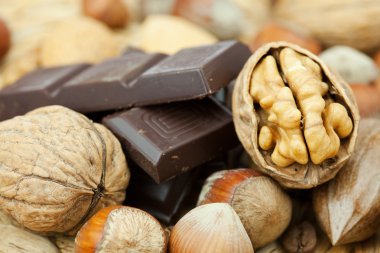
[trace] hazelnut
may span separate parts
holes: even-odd
[[[125,206],[110,206],[100,210],[86,222],[76,235],[75,242],[75,249],[76,253],[109,252],[150,252],[165,253],[167,241],[165,233],[159,222],[154,217],[142,210]]]
[[[321,46],[319,42],[313,38],[304,30],[301,27],[284,23],[280,23],[272,21],[263,26],[256,36],[250,41],[249,46],[252,51],[253,52],[266,43],[278,41],[285,41],[293,43],[305,48],[315,54],[319,54],[321,51]]]
[[[128,18],[128,13],[127,8],[121,0],[82,0],[82,9],[85,15],[96,19],[104,23],[112,28],[124,27],[126,25]]]
[[[196,207],[189,212],[179,220],[172,230],[169,243],[171,253],[232,253],[253,253],[254,251],[249,238],[237,214],[230,205],[223,203],[214,203]]]
[[[291,201],[289,197],[274,180],[259,173],[252,169],[237,169],[233,170],[226,170],[217,172],[211,175],[206,181],[199,198],[198,203],[200,205],[209,203],[222,202],[230,204],[240,218],[246,230],[255,249],[263,246],[279,237],[289,224],[291,218],[292,208]]]
[[[1,58],[6,54],[10,47],[11,41],[10,42],[11,38],[10,32],[4,20],[0,19],[0,58]]]

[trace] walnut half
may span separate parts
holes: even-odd
[[[295,188],[312,188],[332,178],[349,158],[353,150],[357,133],[359,117],[357,106],[349,86],[338,76],[332,73],[320,59],[308,51],[297,46],[286,42],[274,42],[266,45],[256,51],[247,62],[236,81],[233,97],[233,114],[236,131],[243,145],[262,172],[269,174],[286,187]]]

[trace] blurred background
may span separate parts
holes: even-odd
[[[40,68],[83,62],[95,63],[121,54],[129,47],[136,47],[149,52],[160,52],[171,54],[183,48],[213,43],[219,40],[237,39],[247,44],[253,52],[266,42],[283,40],[295,43],[320,56],[331,69],[340,73],[353,89],[363,117],[377,115],[380,111],[380,81],[379,77],[380,55],[380,1],[376,0],[276,0],[95,0],[0,0],[0,89],[11,84],[27,73]]]

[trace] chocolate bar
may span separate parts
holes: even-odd
[[[138,50],[129,50],[120,57],[114,58],[93,66],[83,65],[77,65],[45,69],[30,73],[12,85],[0,91],[0,121],[23,113],[41,106],[56,104],[62,105],[82,113],[89,113],[127,108],[137,105],[149,105],[201,98],[212,94],[229,83],[239,72],[250,55],[249,49],[244,45],[235,41],[227,41],[212,45],[186,49],[168,57],[161,54],[147,54]]]
[[[130,109],[123,112],[108,116],[103,119],[103,124],[107,126],[119,139],[125,149],[127,156],[143,169],[158,183],[180,174],[203,163],[212,159],[218,155],[236,146],[238,142],[235,132],[230,111],[211,98],[200,100],[174,103],[164,105]]]
[[[241,43],[234,41],[226,41],[210,46],[206,46],[181,50],[176,54],[165,59],[143,73],[137,81],[136,86],[142,86],[146,92],[142,99],[139,99],[135,104],[139,106],[144,105],[150,105],[178,101],[182,101],[197,98],[202,98],[212,94],[224,87],[237,76],[251,53],[247,47]]]
[[[0,120],[8,119],[17,115],[22,115],[29,111],[39,107],[55,104],[56,96],[63,84],[73,76],[89,67],[87,63],[67,66],[50,68],[35,71],[27,75],[15,83],[5,88],[0,91]]]

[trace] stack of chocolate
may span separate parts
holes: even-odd
[[[38,70],[27,75],[12,85],[0,90],[0,121],[25,113],[38,107],[56,104],[65,106],[99,120],[113,132],[121,142],[132,171],[132,177],[125,204],[138,207],[149,212],[168,225],[173,222],[188,194],[201,188],[195,186],[200,177],[204,178],[215,169],[224,169],[223,163],[218,163],[225,153],[238,145],[231,114],[224,101],[215,95],[233,82],[251,53],[245,45],[235,41],[225,41],[214,45],[185,49],[171,56],[160,54],[150,54],[134,49],[127,50],[123,55],[95,65],[81,64]]]

